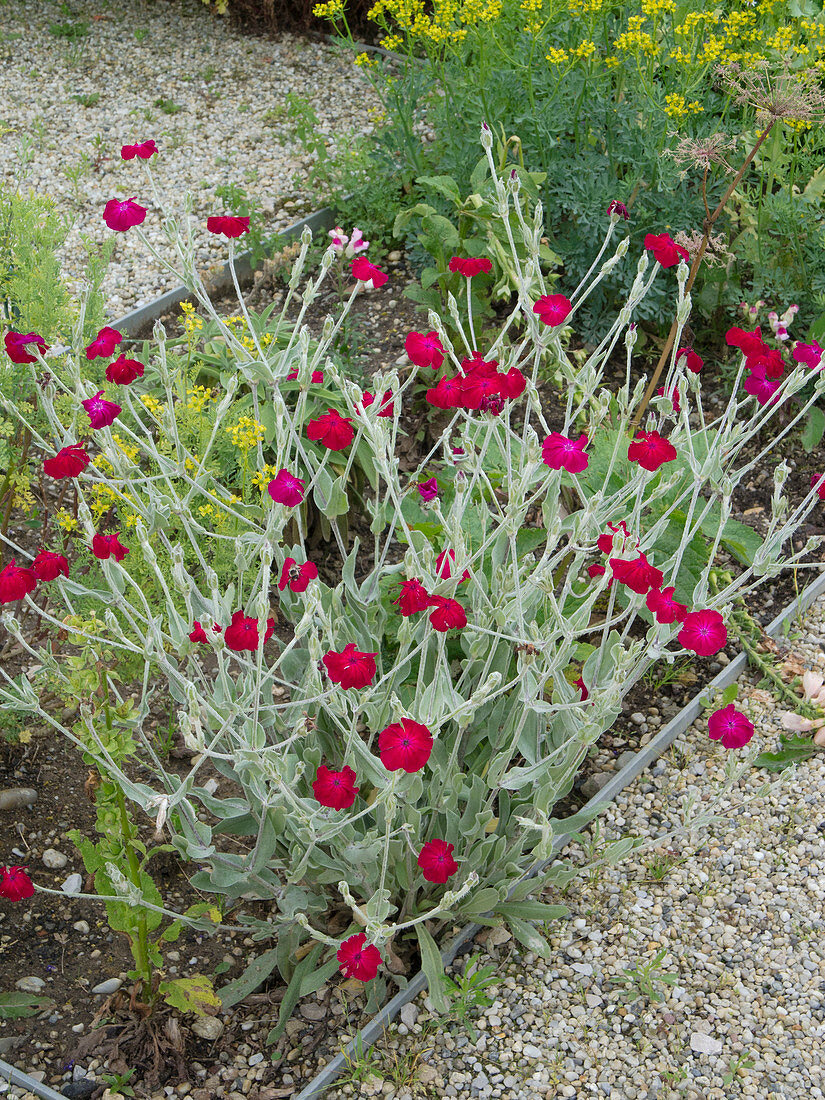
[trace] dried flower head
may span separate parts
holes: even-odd
[[[688,137],[682,138],[674,149],[667,149],[663,151],[663,156],[670,156],[677,164],[691,164],[705,170],[716,164],[721,165],[726,172],[734,173],[734,168],[730,164],[725,154],[735,148],[735,141],[728,139],[723,133],[715,133],[708,136],[696,139]]]
[[[825,115],[825,95],[819,85],[819,75],[813,68],[792,73],[787,59],[777,74],[766,61],[745,69],[736,62],[719,67],[718,74],[721,82],[729,88],[736,103],[756,107],[757,119],[761,125],[779,119],[802,121],[821,120]]]
[[[727,250],[725,238],[721,235],[709,234],[702,261],[709,266],[727,266],[735,260],[734,255]],[[702,234],[694,230],[689,233],[685,231],[678,232],[674,239],[676,243],[686,249],[692,262],[701,247],[704,238]]]

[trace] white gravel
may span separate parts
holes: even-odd
[[[402,1022],[388,1028],[387,1041],[400,1065],[421,1050],[418,1081],[455,1100],[493,1097],[508,1100],[608,1097],[612,1100],[726,1100],[738,1096],[769,1100],[819,1099],[825,1092],[825,751],[785,775],[777,793],[748,803],[691,846],[686,840],[664,843],[658,855],[676,852],[671,868],[658,882],[655,850],[575,880],[564,898],[546,890],[541,900],[565,902],[571,909],[570,921],[550,927],[551,961],[524,952],[503,928],[456,965],[458,970],[495,964],[500,980],[488,990],[493,1006],[471,1009],[467,1017],[479,1037],[457,1023],[439,1024],[425,1043],[421,1031],[429,1016],[426,995],[406,1007]],[[722,781],[728,751],[709,739],[705,717],[678,738],[671,750],[621,794],[601,818],[601,844],[622,836],[657,837],[676,825],[689,791],[706,801]],[[780,706],[742,677],[737,704],[757,726],[752,744],[761,750],[777,745]],[[676,984],[654,983],[665,1000],[656,1004],[637,991],[626,1000],[611,979],[652,959],[666,946],[659,973],[675,976]],[[825,598],[820,598],[808,614],[805,629],[791,649],[805,667],[825,672]],[[368,1085],[337,1084],[328,1097],[373,1095],[396,1100],[412,1100],[412,1090],[394,1079],[386,1054]],[[732,803],[747,801],[773,776],[752,768],[731,795]],[[571,846],[561,855],[581,865],[583,849]]]
[[[289,93],[312,102],[331,151],[352,132],[369,133],[378,105],[363,74],[351,61],[336,57],[331,48],[288,35],[280,39],[243,36],[212,15],[199,0],[168,0],[117,5],[71,0],[71,16],[52,0],[5,0],[0,7],[0,124],[14,131],[0,140],[0,181],[13,184],[20,164],[20,141],[28,141],[31,156],[24,188],[53,197],[59,210],[75,222],[61,255],[67,277],[76,285],[86,265],[81,233],[98,243],[114,235],[118,242],[104,285],[110,318],[116,318],[180,283],[150,256],[131,232],[112,234],[101,218],[107,200],[134,197],[149,210],[143,229],[168,260],[174,257],[160,230],[159,212],[148,187],[142,160],[121,161],[120,146],[154,138],[160,152],[151,161],[162,201],[175,216],[182,216],[185,192],[191,191],[198,258],[204,268],[226,261],[227,241],[205,230],[208,215],[233,213],[216,194],[215,187],[234,183],[260,198],[270,229],[286,228],[312,209],[302,187],[310,163],[291,139],[284,111]],[[88,34],[73,40],[50,32],[50,25],[75,25],[88,22]],[[72,97],[99,95],[96,104],[86,107]],[[169,114],[155,104],[160,100],[181,110]]]

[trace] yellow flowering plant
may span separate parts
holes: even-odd
[[[662,155],[684,141],[700,141],[724,129],[749,145],[760,124],[754,103],[740,103],[717,75],[723,65],[757,75],[765,65],[774,73],[825,69],[825,18],[820,5],[804,1],[792,6],[764,0],[745,6],[738,0],[726,0],[713,6],[665,0],[499,0],[376,0],[369,14],[398,60],[380,57],[364,71],[384,105],[394,135],[413,136],[428,127],[434,139],[430,143],[395,140],[400,177],[414,176],[413,195],[398,195],[398,204],[426,203],[442,216],[450,211],[431,179],[449,175],[466,194],[475,164],[472,135],[483,121],[518,130],[530,169],[545,173],[540,197],[550,213],[549,246],[565,257],[567,273],[580,280],[587,268],[594,209],[604,212],[613,199],[624,202],[632,214],[634,229],[642,234],[700,227],[705,213],[699,187]],[[801,195],[822,160],[822,129],[806,126],[806,119],[789,117],[775,141],[791,154],[784,160],[765,149],[747,194],[782,194],[782,203],[761,202],[758,213],[759,231],[778,237],[788,230],[792,244],[782,295],[798,301],[809,319],[825,307],[825,283],[803,255],[805,241],[816,240],[822,227],[818,212]],[[741,264],[720,297],[718,276],[697,287],[697,303],[706,316],[748,294],[766,265],[726,226]],[[627,278],[615,272],[599,289],[581,315],[586,331],[595,329],[611,299],[628,292]],[[333,28],[343,43],[356,50],[347,27],[347,2],[338,0]],[[666,311],[664,299],[655,294],[644,304],[642,320],[662,322]],[[418,273],[427,264],[413,253]]]

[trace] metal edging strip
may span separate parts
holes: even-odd
[[[669,747],[696,719],[704,708],[704,699],[735,682],[747,667],[747,654],[743,651],[718,674],[633,757],[579,812],[600,806],[603,810],[628,785]],[[423,969],[380,1010],[378,1014],[356,1034],[344,1051],[340,1053],[296,1096],[294,1100],[310,1100],[323,1094],[346,1067],[346,1059],[371,1047],[389,1022],[428,985]],[[764,629],[771,636],[777,633],[786,620],[808,609],[817,597],[825,593],[825,565],[819,576]],[[484,926],[473,923],[463,929],[441,954],[443,964],[446,968]],[[508,899],[519,884],[539,874],[552,863],[571,838],[572,833],[561,833],[554,837],[552,855],[531,868],[509,891]]]
[[[131,336],[147,323],[152,322],[181,302],[194,297],[193,292],[184,285],[180,285],[112,322],[111,326]],[[327,206],[305,217],[268,240],[266,244],[270,247],[299,236],[306,226],[313,230],[333,228],[335,220],[332,207]],[[218,273],[210,278],[210,286],[213,291],[221,293],[233,287],[230,265],[227,261]],[[253,272],[251,260],[252,254],[251,249],[238,255],[235,260],[235,269],[239,280],[248,278]],[[345,202],[352,196],[345,196],[340,202]]]

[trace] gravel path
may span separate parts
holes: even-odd
[[[368,133],[377,102],[358,67],[334,56],[331,48],[288,35],[279,40],[242,36],[214,18],[199,0],[139,0],[131,5],[75,0],[64,6],[48,0],[6,0],[0,7],[0,126],[14,129],[0,140],[0,181],[12,184],[18,169],[20,140],[29,141],[31,161],[24,188],[52,196],[74,225],[61,256],[70,281],[82,276],[85,256],[80,233],[99,242],[113,235],[101,218],[106,201],[133,197],[149,211],[143,228],[167,258],[172,259],[140,161],[122,162],[120,146],[155,138],[160,154],[151,160],[163,203],[181,217],[185,193],[191,190],[197,255],[203,267],[226,260],[226,240],[205,231],[206,216],[232,212],[216,194],[216,187],[235,183],[260,199],[272,230],[292,224],[309,209],[300,189],[310,163],[288,136],[286,104],[289,93],[311,102],[333,149],[350,132]],[[130,233],[121,234],[104,285],[110,316],[116,318],[178,284]],[[67,38],[85,24],[87,34]]]
[[[427,1044],[420,1041],[428,1017],[426,996],[402,1009],[403,1023],[388,1028],[387,1041],[399,1061],[422,1048],[421,1076],[441,1097],[522,1099],[609,1097],[613,1100],[723,1100],[740,1095],[765,1100],[821,1098],[825,1089],[825,874],[825,752],[800,765],[768,798],[752,798],[771,776],[762,770],[750,769],[723,807],[747,801],[691,847],[688,841],[674,841],[574,882],[565,901],[572,919],[548,938],[555,954],[549,963],[521,950],[502,928],[492,933],[493,943],[456,962],[459,970],[495,964],[501,982],[489,989],[492,1007],[471,1010],[468,1019],[479,1035],[475,1042],[461,1025],[439,1026]],[[601,818],[602,843],[623,836],[655,837],[677,826],[686,797],[693,793],[706,801],[723,780],[728,751],[708,739],[706,718],[687,730],[658,762],[628,788]],[[742,677],[737,705],[755,722],[754,750],[775,747],[779,730],[778,708],[770,696]],[[813,605],[792,651],[804,666],[825,673],[825,597]],[[665,999],[659,1004],[636,992],[627,998],[610,979],[649,961],[667,947],[658,972],[675,976],[675,984],[653,983]],[[395,1085],[385,1070],[386,1081],[339,1085],[329,1097],[372,1095],[409,1100],[413,1093]],[[584,850],[570,847],[563,856],[581,863]]]

